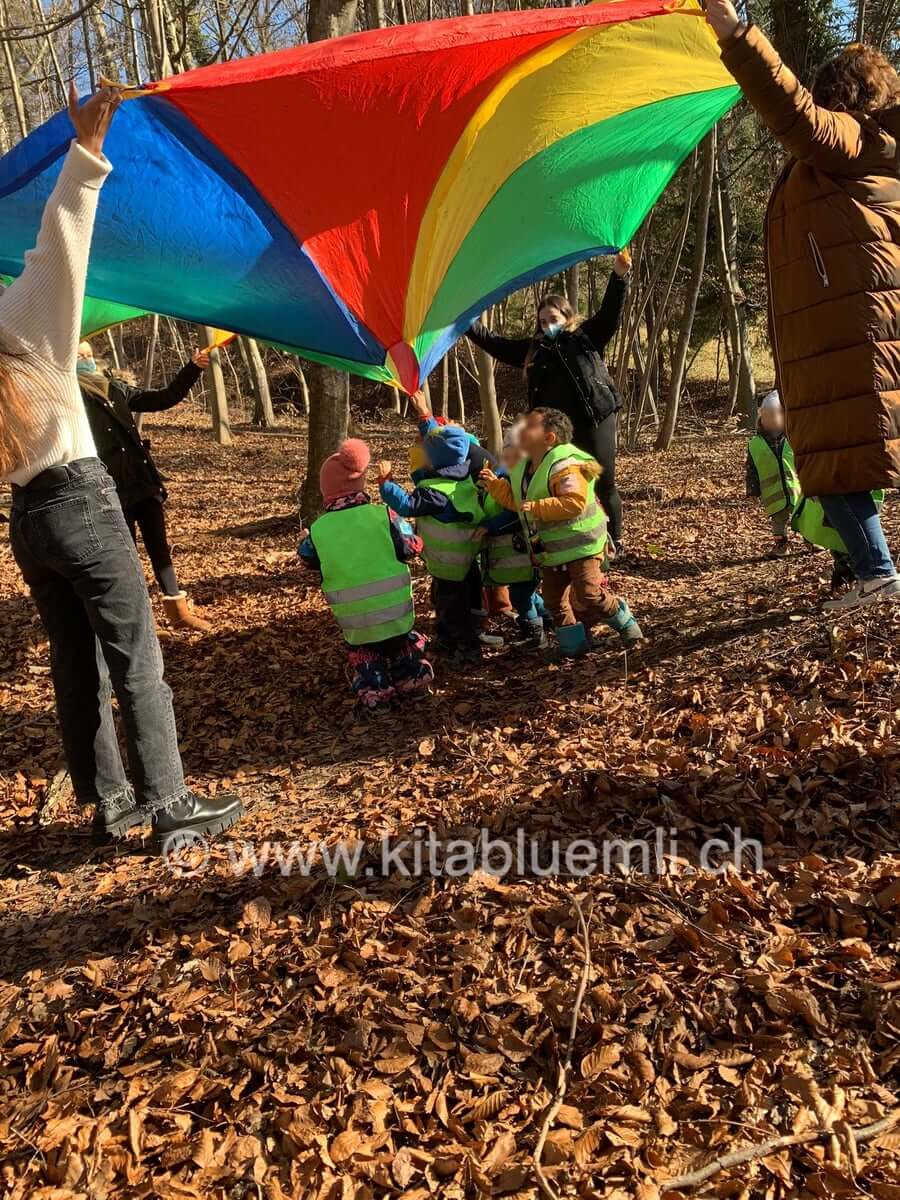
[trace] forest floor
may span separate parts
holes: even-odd
[[[216,627],[210,636],[162,633],[189,781],[200,790],[234,786],[247,802],[246,820],[212,847],[167,865],[134,835],[123,848],[93,848],[78,808],[64,796],[45,639],[2,536],[0,562],[0,1197],[251,1197],[344,1200],[561,1196],[651,1200],[667,1194],[666,1181],[711,1164],[709,1180],[682,1183],[681,1196],[900,1198],[900,1127],[868,1129],[899,1110],[900,1046],[897,640],[900,606],[829,621],[817,613],[830,563],[795,543],[787,561],[766,561],[767,524],[742,498],[745,441],[717,428],[661,454],[622,455],[621,474],[633,562],[613,576],[650,636],[640,656],[606,641],[592,658],[563,667],[496,651],[474,677],[439,675],[433,697],[414,709],[372,719],[353,708],[331,614],[295,561],[302,437],[239,432],[234,449],[219,449],[183,409],[151,430],[171,491],[168,512],[180,578]],[[616,839],[664,839],[662,863],[603,863],[592,877],[436,877],[382,869],[382,838],[478,838],[485,827],[496,840],[607,846]],[[733,845],[736,835],[759,842],[763,858],[717,874],[697,866],[709,838]],[[405,462],[407,432],[388,422],[365,430],[376,452]],[[358,845],[362,858],[327,876],[315,846]],[[766,1145],[752,1162],[722,1169],[722,1155]],[[282,874],[291,843],[317,861]],[[886,524],[900,547],[900,506],[891,502]],[[427,584],[420,570],[415,584],[423,615]],[[532,1159],[540,1142],[546,1191]]]

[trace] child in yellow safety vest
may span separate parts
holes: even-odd
[[[492,588],[507,588],[510,605],[516,614],[520,637],[512,644],[516,649],[539,650],[547,646],[545,622],[552,622],[547,613],[540,590],[540,573],[532,556],[530,545],[517,513],[504,507],[488,493],[484,496],[483,505],[487,519],[484,558],[485,583]],[[520,420],[506,430],[497,475],[499,479],[507,479],[525,456],[519,441],[522,424]]]
[[[414,608],[410,574],[407,564],[421,551],[421,543],[408,524],[387,508],[371,503],[365,488],[371,453],[365,443],[357,439],[348,439],[322,466],[319,478],[325,509],[305,536],[298,551],[302,564],[321,573],[323,590],[347,644],[351,686],[361,704],[368,709],[384,709],[393,699],[418,698],[428,693],[434,672],[425,655],[425,638],[414,630]]]
[[[619,634],[622,644],[633,645],[644,637],[627,603],[611,590],[603,568],[607,537],[605,514],[597,501],[594,485],[601,469],[594,459],[571,444],[573,425],[567,416],[558,410],[539,407],[528,414],[519,437],[524,456],[506,481],[487,469],[480,477],[492,497],[504,507],[517,512],[541,572],[544,602],[554,615],[561,654],[565,657],[577,657],[591,650],[590,628],[603,623]]]
[[[773,390],[759,404],[757,433],[749,440],[746,473],[746,491],[748,498],[758,498],[770,520],[774,541],[770,557],[784,557],[788,552],[788,532],[793,512],[800,498],[800,487],[794,464],[793,452],[784,432],[784,413],[778,392]]]
[[[379,481],[382,499],[402,517],[416,519],[418,533],[424,544],[424,556],[432,581],[432,594],[437,616],[437,647],[449,669],[460,670],[481,662],[480,617],[473,609],[473,596],[479,595],[481,585],[478,559],[484,535],[484,518],[479,491],[471,476],[469,457],[471,442],[468,434],[458,425],[439,426],[433,419],[422,422],[426,468],[418,473],[417,487],[409,492],[393,481],[391,462],[379,463]]]

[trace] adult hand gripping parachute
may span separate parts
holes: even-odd
[[[144,88],[120,108],[105,145],[114,169],[101,195],[87,288],[94,301],[159,313],[260,338],[310,358],[414,392],[478,313],[511,291],[582,260],[626,245],[686,155],[739,97],[695,0],[622,0],[587,7],[509,12],[388,29],[195,70]],[[18,274],[73,132],[67,114],[59,113],[0,160],[0,272]]]

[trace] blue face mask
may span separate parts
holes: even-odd
[[[554,323],[547,326],[544,331],[546,337],[551,340],[555,340],[563,330],[564,326],[560,323]]]
[[[96,373],[96,361],[92,358],[88,359],[78,359],[76,366],[76,374],[92,374]]]

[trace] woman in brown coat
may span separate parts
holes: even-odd
[[[763,121],[791,155],[770,199],[765,231],[771,336],[780,392],[787,411],[787,428],[804,494],[819,497],[828,517],[848,545],[859,582],[851,592],[824,607],[848,608],[900,596],[900,584],[870,492],[900,484],[900,78],[884,56],[869,47],[852,46],[820,69],[811,94],[799,82],[758,28],[742,24],[731,0],[707,0],[707,16],[722,45],[722,59]]]

